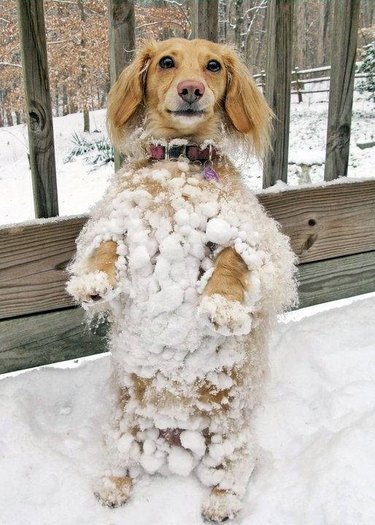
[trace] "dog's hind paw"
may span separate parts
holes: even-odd
[[[208,522],[214,524],[219,524],[227,522],[235,518],[243,507],[240,499],[237,495],[230,491],[213,488],[207,499],[203,504],[202,509],[202,517]]]
[[[199,314],[215,332],[225,336],[236,335],[246,335],[251,332],[252,321],[251,312],[249,308],[237,301],[232,301],[219,294],[213,294],[204,296],[199,307]]]
[[[102,505],[115,508],[125,504],[128,500],[130,496],[133,484],[132,479],[128,476],[119,477],[115,476],[105,476],[100,479],[97,487],[95,487],[94,495]]]

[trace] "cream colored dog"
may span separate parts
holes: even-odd
[[[244,65],[229,47],[202,40],[171,39],[161,43],[149,42],[142,47],[131,65],[123,71],[109,95],[108,126],[114,145],[129,156],[127,162],[118,173],[103,199],[96,207],[77,241],[77,255],[70,268],[72,276],[67,289],[89,311],[107,310],[112,325],[109,345],[113,358],[117,399],[111,428],[106,437],[111,466],[97,489],[97,495],[103,503],[113,507],[125,503],[135,482],[144,474],[177,474],[185,476],[194,471],[204,485],[211,488],[203,504],[203,517],[218,524],[237,515],[256,459],[256,447],[251,436],[251,412],[257,402],[267,366],[267,340],[273,318],[295,300],[294,257],[288,242],[243,183],[227,155],[229,149],[233,156],[238,145],[261,156],[267,146],[271,113]]]

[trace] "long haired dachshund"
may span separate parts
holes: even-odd
[[[242,182],[228,155],[235,156],[237,150],[261,156],[268,147],[271,112],[244,65],[230,47],[203,40],[172,39],[162,42],[148,42],[140,49],[133,62],[122,73],[109,94],[108,128],[115,147],[128,156],[126,162],[93,212],[77,241],[77,254],[70,267],[71,277],[67,290],[90,312],[106,311],[111,323],[109,347],[112,354],[115,407],[110,429],[106,433],[109,467],[96,490],[97,497],[109,507],[126,503],[134,485],[142,476],[156,473],[188,475],[193,471],[209,490],[203,503],[202,512],[205,519],[218,524],[237,515],[256,459],[256,444],[251,434],[251,412],[258,402],[267,367],[267,341],[274,318],[296,300],[295,259],[287,239]]]

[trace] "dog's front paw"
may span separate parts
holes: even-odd
[[[199,314],[214,331],[222,335],[245,335],[250,332],[252,324],[251,312],[249,308],[237,301],[232,301],[219,294],[214,294],[209,296],[207,295],[203,296],[199,309]]]
[[[207,521],[214,524],[220,524],[233,519],[237,516],[242,507],[240,498],[235,494],[230,491],[214,488],[202,506],[202,516]]]
[[[73,276],[68,283],[66,289],[69,294],[72,295],[75,300],[80,303],[85,303],[98,301],[107,295],[112,290],[112,286],[106,273],[102,271],[97,271],[95,272],[91,272],[83,275]]]
[[[95,496],[102,505],[114,508],[125,504],[130,496],[132,485],[132,479],[128,476],[119,477],[113,476],[104,476],[99,482],[94,492]]]

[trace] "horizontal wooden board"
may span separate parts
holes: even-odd
[[[300,307],[304,307],[375,291],[375,251],[355,255],[300,265],[299,270],[299,289]]]
[[[18,225],[0,228],[0,318],[4,318],[72,306],[72,300],[65,292],[66,273],[65,268],[75,252],[75,240],[86,219],[80,218],[43,220],[39,223]]]
[[[281,224],[283,232],[291,238],[292,246],[301,263],[316,261],[375,250],[375,180],[355,183],[332,184],[322,187],[313,187],[276,193],[262,194],[259,197],[269,214]]]
[[[84,320],[84,311],[80,308],[72,308],[54,312],[0,321],[0,373],[23,369],[100,353],[106,351],[105,325],[94,333],[90,331]],[[300,307],[309,306],[332,300],[369,292],[375,290],[375,252],[362,254],[300,265]]]
[[[259,199],[270,215],[280,222],[282,229],[291,239],[292,246],[302,263],[338,257],[375,250],[375,180],[372,181],[332,185],[292,190],[279,193],[264,193],[259,195]],[[72,302],[64,290],[66,278],[65,268],[75,251],[75,240],[86,219],[81,217],[77,218],[44,220],[39,223],[25,224],[0,228],[0,318],[7,318],[71,306]]]
[[[4,373],[76,358],[95,354],[105,351],[106,347],[103,330],[93,334],[84,321],[84,311],[80,308],[70,308],[64,310],[13,319],[4,320],[0,322],[0,373]]]

